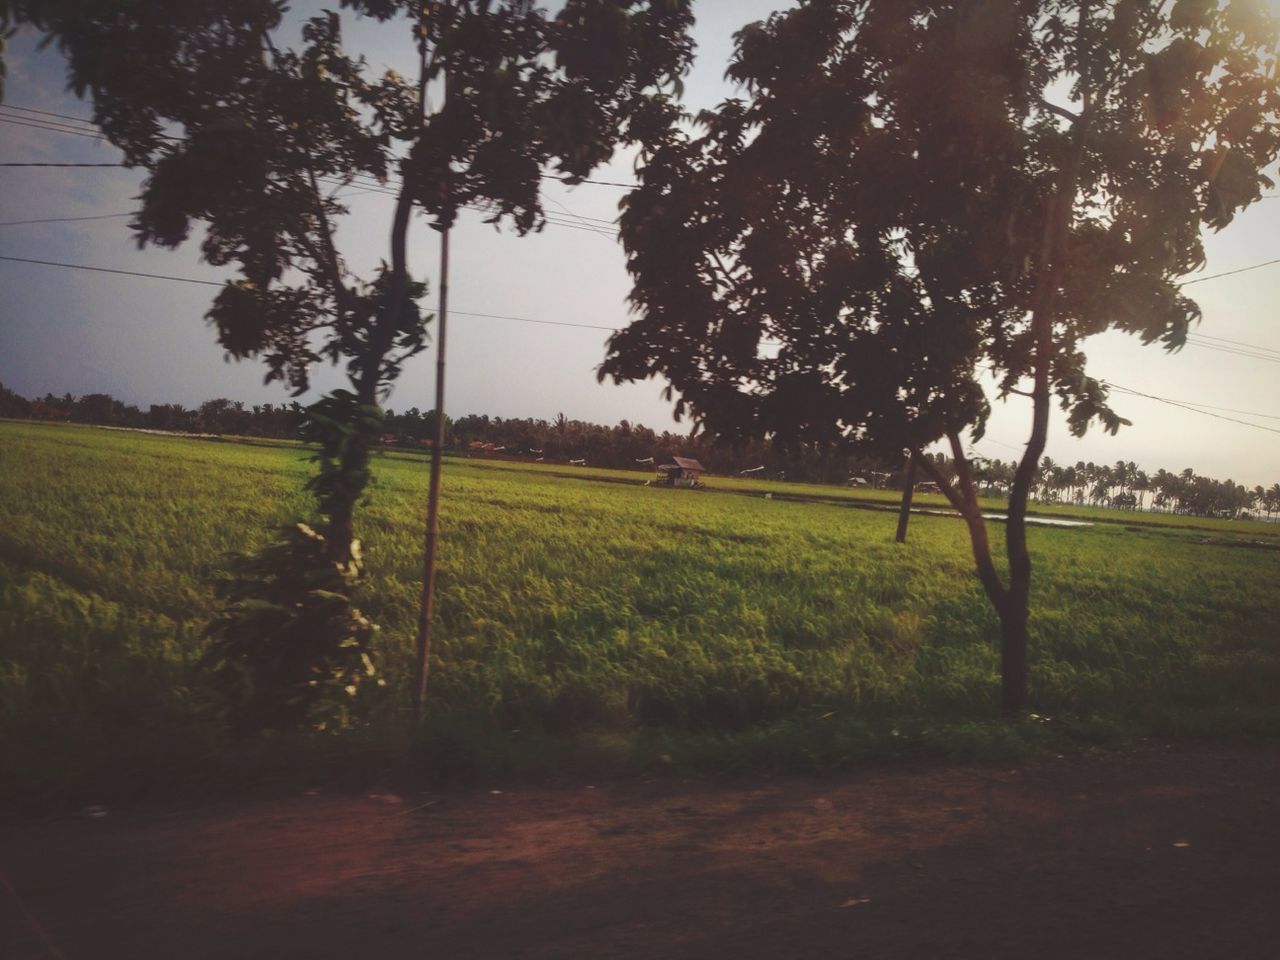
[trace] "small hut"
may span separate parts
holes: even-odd
[[[654,484],[675,487],[697,488],[703,486],[700,477],[705,468],[695,459],[675,456],[672,463],[657,466]]]

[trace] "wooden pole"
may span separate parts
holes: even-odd
[[[445,435],[445,415],[444,410],[450,226],[446,226],[442,232],[441,248],[434,435],[430,472],[424,554],[424,571],[417,636],[417,673],[414,700],[415,716],[420,724],[424,717],[429,668],[431,629],[434,612],[434,596],[437,544],[439,536],[439,502],[443,451]]]
[[[910,451],[908,451],[904,470],[905,476],[903,493],[901,502],[896,533],[896,542],[903,544],[906,540],[914,486],[915,466],[915,461]]]

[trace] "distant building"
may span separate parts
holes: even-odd
[[[678,457],[673,457],[673,463],[658,466],[654,484],[659,485],[694,488],[702,486],[700,478],[705,469],[696,459]]]

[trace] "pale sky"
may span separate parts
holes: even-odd
[[[460,311],[614,327],[626,324],[628,281],[622,247],[608,236],[557,225],[525,238],[498,232],[465,213],[452,240],[448,396],[447,412],[551,418],[558,414],[607,424],[621,420],[684,432],[689,424],[674,425],[659,382],[617,386],[595,382],[606,332],[468,316]],[[174,401],[189,406],[219,395],[254,403],[287,401],[285,388],[264,385],[258,362],[226,363],[204,318],[215,288],[0,261],[0,382],[24,395],[105,392],[139,405]],[[1098,429],[1075,441],[1056,412],[1046,453],[1061,462],[1133,460],[1146,469],[1184,469],[1252,485],[1280,483],[1280,264],[1189,287],[1205,313],[1196,334],[1266,348],[1269,360],[1190,345],[1174,356],[1122,335],[1106,334],[1086,344],[1093,375],[1160,398],[1221,408],[1212,412],[1267,427],[1270,433],[1139,397],[1115,397],[1115,407],[1135,424],[1111,438]],[[198,237],[177,251],[135,248],[124,216],[87,222],[0,226],[0,254],[219,281],[227,274],[199,262]],[[120,169],[0,168],[0,221],[115,214],[132,210],[143,174]],[[697,0],[697,58],[684,95],[689,109],[712,106],[734,92],[723,78],[734,30],[784,5],[775,0]],[[19,34],[8,49],[9,77],[0,116],[18,117],[17,106],[87,118],[91,108],[66,92],[62,58],[52,49],[37,53],[33,37]],[[1206,276],[1280,258],[1280,198],[1259,202],[1224,232],[1208,236]],[[0,123],[0,161],[90,162],[119,160],[119,151],[100,140]],[[340,238],[347,261],[359,271],[384,258],[393,198],[377,193],[353,194]],[[594,184],[571,188],[548,182],[546,210],[612,220],[624,190]],[[1024,400],[998,405],[978,453],[1007,460],[1017,455],[1030,427]],[[346,46],[365,51],[374,67],[398,66],[402,29],[363,22],[344,11]],[[408,364],[388,404],[397,410],[432,407],[435,356],[430,349]],[[411,267],[433,285],[428,305],[434,311],[438,237],[418,218],[410,237]],[[630,158],[618,157],[594,179],[632,181]],[[326,390],[343,382],[341,373],[328,368],[314,378]]]

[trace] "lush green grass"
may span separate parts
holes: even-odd
[[[765,500],[748,480],[724,483],[752,496],[715,495],[567,477],[568,470],[458,459],[446,471],[438,628],[432,667],[431,724],[418,756],[439,771],[545,769],[571,763],[605,766],[828,767],[901,750],[969,751],[1039,742],[1050,729],[1092,738],[1123,732],[1280,733],[1280,552],[1200,543],[1206,533],[1177,526],[1034,529],[1033,699],[1051,722],[1012,735],[993,722],[998,682],[994,617],[976,584],[963,525],[948,517],[916,516],[908,545],[893,544],[894,515],[824,503]],[[206,712],[206,694],[193,667],[214,602],[211,584],[229,552],[256,548],[276,526],[310,514],[301,484],[310,469],[301,450],[158,437],[77,427],[0,424],[0,779],[79,796],[163,777],[196,777],[201,769],[252,777],[284,756],[370,770],[403,754],[406,694],[418,590],[426,470],[420,457],[380,456],[373,492],[359,519],[371,564],[364,607],[382,627],[377,653],[390,685],[372,704],[368,729],[298,753],[296,743],[228,745]],[[1200,521],[1225,535],[1237,525]]]

